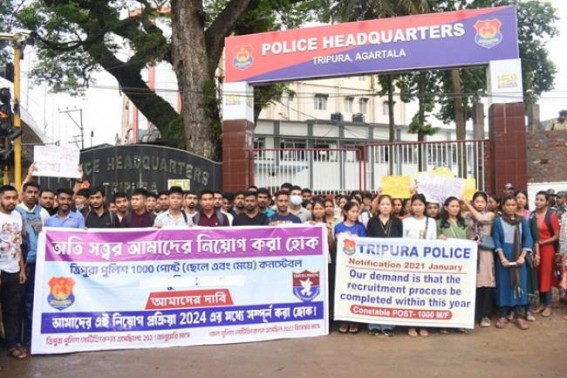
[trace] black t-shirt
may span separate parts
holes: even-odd
[[[263,226],[268,225],[268,218],[264,213],[259,212],[253,217],[249,217],[246,213],[242,213],[236,216],[232,224],[234,226],[245,226],[254,225]]]
[[[85,217],[85,227],[90,228],[113,228],[118,227],[118,219],[116,215],[112,213],[105,207],[103,213],[100,217],[95,211],[89,211]]]
[[[386,238],[389,237],[403,237],[403,222],[398,218],[394,216],[391,216],[387,223],[383,224],[378,216],[374,216],[368,221],[366,235],[368,237]]]
[[[152,227],[154,223],[155,216],[147,211],[139,215],[134,212],[129,213],[127,216],[123,217],[120,223],[120,227],[125,228],[135,228]]]

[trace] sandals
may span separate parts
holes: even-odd
[[[357,334],[360,330],[358,325],[356,324],[350,324],[348,332],[352,334]]]
[[[340,327],[338,328],[338,332],[342,334],[344,334],[348,332],[349,330],[349,325],[346,323],[341,323]]]
[[[529,326],[526,320],[521,318],[517,318],[516,320],[516,324],[519,329],[522,330],[526,330],[530,327]]]
[[[24,348],[20,347],[14,347],[8,350],[8,356],[19,360],[25,359],[27,356],[27,354]]]
[[[419,335],[423,337],[425,337],[429,336],[429,332],[425,329],[420,329],[419,331]]]
[[[551,316],[552,312],[552,310],[550,306],[547,306],[541,313],[540,315],[543,317],[547,317]]]
[[[495,327],[499,329],[503,329],[507,326],[509,322],[507,318],[506,317],[502,317],[497,320]]]
[[[415,328],[409,328],[408,331],[408,336],[413,337],[417,337],[418,335],[418,334]]]

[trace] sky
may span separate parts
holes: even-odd
[[[120,128],[122,117],[122,99],[117,83],[113,77],[106,72],[102,72],[97,75],[97,82],[88,89],[85,97],[72,97],[62,94],[55,94],[49,93],[45,86],[35,86],[31,81],[25,79],[26,75],[31,69],[31,62],[33,58],[33,51],[26,51],[25,58],[22,64],[22,104],[33,116],[51,142],[58,142],[62,145],[80,145],[72,141],[77,141],[80,130],[76,123],[80,125],[80,114],[77,110],[82,109],[82,120],[85,138],[84,143],[85,147],[104,143],[115,144],[116,138],[120,133]],[[556,24],[561,33],[547,44],[552,61],[556,63],[558,71],[553,91],[543,94],[539,102],[541,121],[557,117],[559,110],[567,108],[567,67],[565,59],[561,56],[567,44],[567,0],[551,0],[560,19]],[[73,111],[67,114],[68,109]]]

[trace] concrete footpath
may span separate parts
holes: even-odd
[[[42,377],[75,378],[101,377],[105,378],[132,377],[295,377],[499,377],[567,377],[567,321],[561,318],[567,314],[567,305],[561,304],[550,318],[538,317],[528,331],[521,331],[510,323],[506,329],[478,328],[468,335],[454,333],[442,335],[435,331],[428,337],[409,338],[401,328],[393,338],[370,336],[365,331],[355,335],[342,335],[334,332],[324,337],[214,346],[174,347],[168,348],[103,352],[90,352],[48,356],[33,356],[21,361],[6,357],[5,350],[0,357],[0,378]]]

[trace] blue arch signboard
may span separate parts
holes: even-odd
[[[374,20],[230,37],[226,39],[226,82],[246,82],[251,85],[264,83],[386,72],[433,69],[480,65],[488,65],[490,61],[515,59],[519,57],[516,7],[505,6]]]

